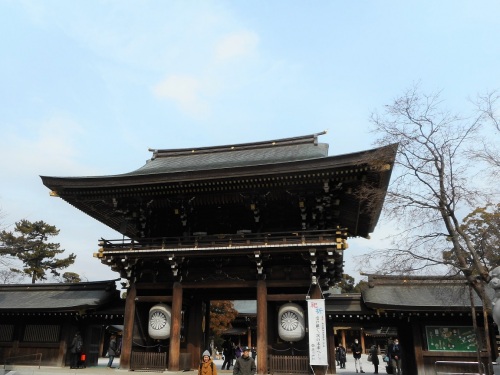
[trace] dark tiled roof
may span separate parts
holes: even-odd
[[[153,157],[143,167],[124,175],[138,175],[181,172],[262,165],[322,158],[328,156],[328,144],[317,143],[317,136],[322,134],[315,134],[307,136],[262,142],[210,147],[167,150],[153,150]]]
[[[291,196],[312,196],[323,192],[325,180],[331,184],[331,194],[334,189],[338,207],[332,208],[333,225],[348,228],[350,235],[368,237],[377,224],[383,202],[383,193],[376,199],[368,200],[354,193],[364,186],[370,185],[385,193],[388,185],[397,149],[395,145],[343,155],[327,156],[328,145],[317,143],[318,133],[308,136],[230,146],[218,146],[194,149],[154,150],[153,158],[143,167],[125,174],[87,177],[57,177],[41,176],[43,183],[51,190],[51,194],[60,197],[80,210],[130,238],[139,239],[149,233],[149,237],[173,237],[178,235],[175,229],[177,218],[169,218],[168,225],[156,226],[147,223],[147,231],[142,231],[143,223],[136,223],[145,211],[151,212],[150,217],[167,217],[169,212],[178,212],[179,206],[185,203],[197,207],[207,207],[225,202],[236,206],[246,214],[244,201],[258,195],[265,201],[268,193],[272,191],[271,202],[285,201]],[[207,226],[206,210],[198,210],[198,220],[200,227]],[[235,222],[242,222],[243,215],[239,215]]]
[[[0,312],[15,311],[28,311],[32,310],[41,311],[66,311],[91,309],[95,309],[111,301],[119,298],[119,293],[116,289],[115,285],[115,281],[107,281],[63,284],[18,284],[12,285],[8,284],[0,286]]]
[[[469,289],[462,278],[453,280],[445,279],[440,281],[433,278],[427,280],[424,278],[409,278],[401,277],[401,278],[372,283],[370,287],[363,291],[362,296],[365,303],[368,307],[388,310],[425,310],[430,311],[453,310],[469,310],[471,305]],[[473,291],[474,305],[481,308],[482,304],[476,293]],[[487,294],[493,296],[494,291],[487,286]]]
[[[350,293],[346,294],[334,294],[327,297],[326,300],[325,306],[327,314],[352,314],[359,315],[374,314],[375,312],[366,306],[361,298],[361,294],[357,293]]]

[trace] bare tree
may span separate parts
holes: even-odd
[[[486,162],[491,168],[490,172],[495,179],[500,176],[500,149],[498,139],[500,136],[500,95],[496,90],[482,95],[478,95],[474,103],[476,106],[479,113],[490,123],[495,135],[492,139],[485,139],[482,146],[475,149],[471,149],[470,153],[472,158]]]
[[[376,145],[399,144],[392,180],[385,197],[384,212],[390,221],[397,224],[391,237],[391,246],[365,255],[360,263],[366,265],[379,259],[384,259],[382,273],[421,273],[438,268],[450,274],[461,274],[482,300],[486,313],[491,313],[491,302],[485,293],[485,286],[489,281],[489,269],[482,259],[470,232],[463,229],[462,219],[475,208],[492,200],[491,191],[486,185],[485,169],[479,166],[480,161],[471,162],[471,155],[479,156],[487,142],[482,132],[488,122],[495,119],[494,111],[489,111],[487,106],[479,107],[470,116],[464,117],[444,110],[440,94],[424,95],[416,85],[386,107],[382,114],[374,113],[371,118],[376,133],[380,135]],[[380,192],[369,189],[361,193],[372,199],[379,198]],[[454,256],[443,256],[447,252]]]
[[[0,269],[0,284],[15,284],[20,283],[23,281],[23,277],[20,273],[15,272],[8,268],[4,268]]]

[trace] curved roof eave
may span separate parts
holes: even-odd
[[[394,161],[397,145],[390,145],[379,148],[341,155],[301,160],[263,164],[234,166],[223,168],[211,168],[200,170],[177,170],[169,172],[149,171],[152,173],[139,173],[140,169],[124,174],[100,176],[60,177],[40,176],[45,186],[56,191],[60,189],[75,188],[118,187],[131,185],[145,185],[155,183],[185,181],[206,180],[223,177],[243,177],[256,175],[299,172],[304,171],[311,171],[316,169],[349,167],[369,163],[375,155],[382,155],[392,167]]]

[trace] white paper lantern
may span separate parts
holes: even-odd
[[[170,337],[171,325],[171,308],[164,304],[157,304],[151,308],[149,312],[149,316],[148,333],[151,338],[156,339],[166,339]]]
[[[305,324],[304,311],[301,306],[294,303],[288,303],[281,306],[278,312],[278,317],[279,337],[284,341],[292,342],[299,341],[303,339],[305,335]]]

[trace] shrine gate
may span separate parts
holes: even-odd
[[[317,141],[319,134],[260,142],[187,149],[154,149],[150,160],[142,167],[132,172],[118,175],[89,177],[42,177],[43,183],[57,196],[123,235],[123,240],[101,239],[95,257],[118,273],[127,282],[127,292],[120,368],[132,368],[134,359],[159,353],[169,371],[197,368],[202,351],[209,346],[209,308],[211,300],[257,300],[256,342],[259,374],[268,374],[268,348],[288,340],[279,335],[278,311],[281,306],[291,302],[304,309],[307,298],[322,298],[322,292],[342,280],[344,255],[349,237],[369,237],[377,223],[392,170],[397,146],[390,146],[343,155],[328,156],[328,145]],[[295,342],[296,347],[307,349],[308,339],[306,335]],[[169,328],[168,337],[155,335],[154,329]],[[329,341],[329,357],[334,358],[333,341]]]

